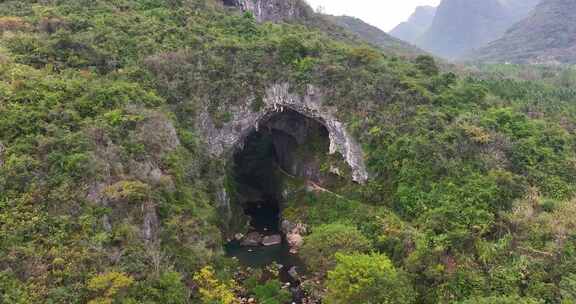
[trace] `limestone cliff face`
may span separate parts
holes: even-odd
[[[226,160],[232,159],[232,154],[239,149],[242,149],[248,136],[255,130],[266,124],[272,116],[282,111],[291,110],[316,121],[323,125],[329,133],[330,148],[328,153],[333,154],[339,153],[350,168],[351,176],[347,177],[359,183],[365,183],[369,177],[364,161],[364,154],[359,144],[348,131],[345,125],[336,118],[336,109],[322,104],[323,96],[316,88],[309,86],[306,93],[302,96],[290,92],[288,84],[277,84],[269,87],[263,100],[263,107],[258,111],[254,111],[249,100],[229,109],[232,116],[223,126],[217,126],[206,108],[199,115],[196,128],[206,144],[206,148],[212,156]],[[233,220],[233,207],[225,186],[225,176],[219,181],[220,187],[216,199],[218,208],[222,217],[229,221]],[[297,137],[298,130],[283,130],[288,134],[293,133]]]
[[[262,22],[271,21],[269,22],[287,21],[305,18],[310,15],[312,11],[308,5],[301,0],[225,0],[224,4],[228,6],[234,6],[239,8],[243,11],[252,12],[257,20],[257,21]]]
[[[335,109],[327,107],[322,104],[322,94],[313,87],[309,87],[306,94],[301,96],[290,93],[288,84],[278,84],[270,87],[263,101],[265,106],[259,111],[255,112],[250,106],[250,102],[245,103],[230,110],[232,118],[220,128],[216,127],[207,110],[200,114],[197,127],[201,132],[208,145],[208,149],[213,156],[220,157],[224,156],[243,146],[244,141],[249,134],[260,126],[277,112],[289,109],[317,121],[326,127],[329,133],[330,145],[330,154],[340,153],[351,170],[353,180],[359,183],[363,183],[369,178],[364,162],[364,157],[361,147],[346,129],[344,124],[335,117]]]
[[[0,169],[3,166],[4,162],[4,156],[5,148],[1,142],[0,143]]]

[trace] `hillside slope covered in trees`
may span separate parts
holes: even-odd
[[[576,17],[572,13],[576,8],[576,2],[568,0],[546,0],[536,7],[532,15],[514,26],[500,39],[491,43],[487,46],[476,51],[472,57],[477,60],[496,62],[535,63],[567,63],[572,64],[576,63]]]
[[[336,24],[356,35],[361,39],[375,46],[380,48],[389,53],[399,55],[408,55],[412,56],[425,54],[425,52],[410,44],[391,36],[378,28],[368,24],[357,18],[346,16],[324,16]]]
[[[258,303],[282,303],[290,300],[273,269],[248,269],[224,255],[223,246],[231,232],[241,232],[239,206],[229,206],[234,216],[228,219],[221,210],[223,199],[238,204],[240,191],[231,155],[214,156],[202,122],[213,122],[212,130],[230,130],[239,110],[255,115],[280,112],[267,106],[269,92],[287,87],[292,100],[302,96],[332,110],[331,115],[358,141],[369,176],[365,184],[351,181],[349,168],[337,166],[346,155],[330,154],[321,127],[300,153],[313,156],[321,185],[276,170],[270,180],[282,175],[281,192],[286,194],[281,217],[307,227],[300,255],[311,271],[301,283],[309,298],[327,303],[570,303],[576,301],[576,142],[575,70],[526,71],[516,66],[489,66],[464,76],[440,71],[431,57],[422,56],[409,60],[340,37],[339,32],[313,22],[258,23],[254,16],[214,0],[62,0],[58,1],[8,0],[0,4],[0,303],[240,303],[240,298],[252,297]],[[264,151],[256,145],[256,155]]]

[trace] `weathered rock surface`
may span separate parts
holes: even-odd
[[[290,275],[291,279],[295,281],[299,280],[299,274],[298,274],[296,266],[293,266],[289,269],[288,274]]]
[[[0,142],[0,167],[2,167],[4,163],[4,157],[5,149],[4,145]]]
[[[309,6],[301,0],[223,0],[225,5],[237,7],[243,11],[252,12],[258,22],[264,22],[269,21],[274,22],[295,20],[309,16],[312,12]]]
[[[281,235],[278,234],[276,235],[265,236],[262,240],[262,245],[265,246],[270,246],[279,245],[282,243],[282,239]]]
[[[242,241],[240,245],[242,246],[249,247],[254,247],[258,246],[262,243],[263,237],[259,232],[251,232],[246,235]]]
[[[246,139],[250,134],[266,123],[278,113],[289,109],[320,123],[328,130],[330,142],[329,153],[334,154],[339,153],[350,168],[353,180],[359,183],[365,183],[369,176],[365,165],[363,151],[358,143],[347,130],[344,124],[336,118],[336,108],[323,105],[323,95],[316,88],[309,86],[306,93],[302,96],[290,92],[288,84],[277,84],[269,87],[263,99],[263,105],[260,111],[253,111],[252,100],[246,100],[238,105],[229,107],[228,111],[231,115],[230,120],[218,128],[207,109],[200,112],[198,117],[196,127],[203,139],[210,154],[217,158],[227,158],[237,149],[242,149]],[[222,212],[222,216],[230,220],[232,216],[231,212],[230,197],[224,186],[224,180],[222,180],[222,186],[217,198],[218,209]],[[291,133],[299,133],[296,129]]]
[[[203,111],[198,120],[198,128],[201,132],[211,154],[217,157],[221,157],[226,153],[230,153],[238,148],[242,148],[245,140],[250,133],[264,124],[277,113],[289,109],[307,117],[315,120],[325,126],[329,133],[330,143],[330,154],[340,153],[352,171],[352,179],[359,183],[364,183],[369,177],[365,166],[363,153],[361,147],[346,129],[345,125],[336,118],[336,109],[324,106],[322,102],[323,95],[310,85],[304,97],[290,93],[288,84],[278,84],[269,88],[263,101],[265,105],[261,111],[254,112],[249,101],[228,109],[232,116],[228,123],[224,124],[221,128],[217,128],[208,111]]]
[[[153,241],[158,234],[160,228],[160,224],[159,219],[157,213],[155,204],[151,202],[146,202],[143,206],[143,222],[141,230],[141,235],[144,240],[148,242]]]
[[[293,223],[287,220],[283,220],[281,224],[281,231],[285,234],[288,245],[290,249],[290,253],[297,254],[304,242],[303,240],[303,236],[307,231],[307,226],[301,223]]]

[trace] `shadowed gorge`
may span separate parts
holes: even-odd
[[[329,144],[328,131],[321,123],[306,117],[292,110],[285,111],[273,114],[267,118],[253,131],[248,135],[244,142],[244,146],[233,155],[233,177],[236,194],[236,202],[242,209],[249,220],[248,233],[257,232],[264,236],[269,235],[276,235],[280,234],[281,211],[288,194],[288,184],[295,181],[302,185],[309,182],[321,184],[326,181],[327,175],[321,171],[322,160],[328,155]],[[302,186],[298,191],[306,190]]]

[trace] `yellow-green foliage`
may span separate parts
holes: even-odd
[[[105,273],[99,274],[90,279],[87,286],[89,290],[98,295],[87,303],[91,304],[111,304],[122,295],[122,293],[134,283],[134,279],[125,273],[115,272],[109,272]]]
[[[222,304],[235,304],[239,302],[233,291],[234,283],[232,282],[222,282],[217,278],[213,268],[210,266],[206,266],[196,273],[193,277],[195,283],[198,287],[198,290],[202,303],[207,304],[217,303]]]
[[[325,298],[325,303],[330,304],[338,304],[359,303],[406,304],[415,302],[415,293],[406,277],[397,271],[390,261],[385,255],[377,254],[354,254],[350,255],[336,254],[337,264],[336,268],[328,273],[327,290]]]
[[[150,186],[146,184],[139,181],[120,181],[106,188],[105,193],[108,199],[119,202],[140,203],[145,201],[150,198],[151,190]]]

